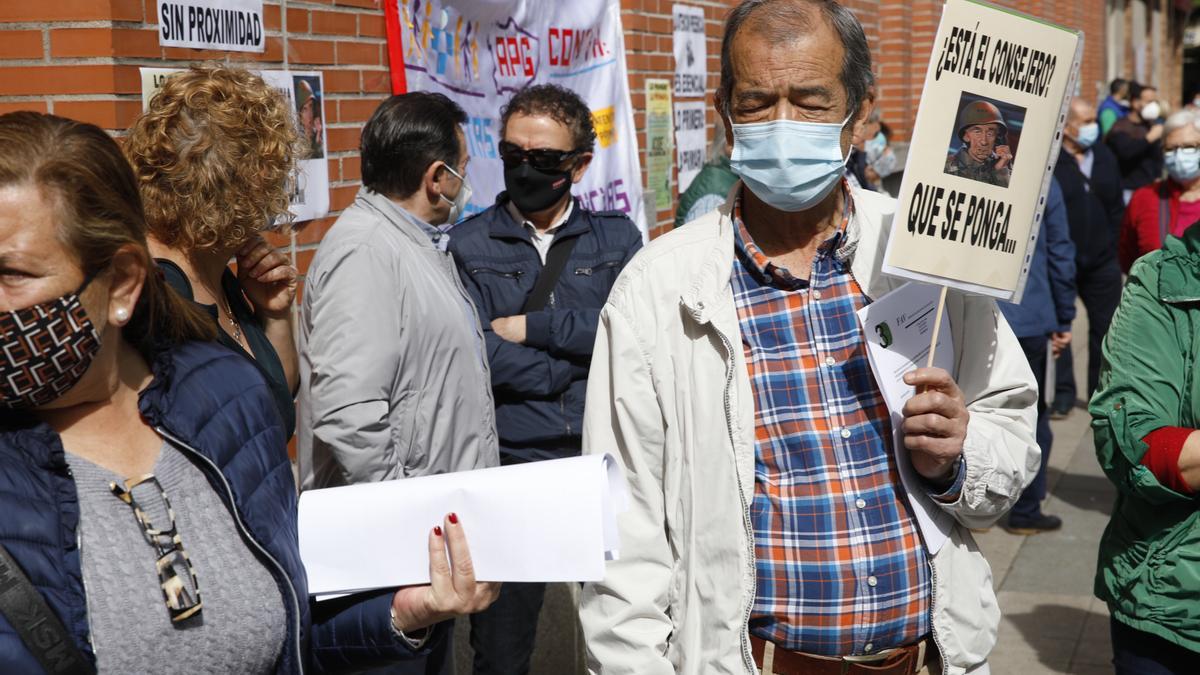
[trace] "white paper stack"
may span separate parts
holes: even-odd
[[[893,442],[898,468],[929,554],[936,554],[948,538],[954,522],[951,515],[933,503],[910,460],[903,436],[903,406],[916,394],[915,389],[902,380],[905,374],[926,365],[931,344],[940,291],[939,287],[910,281],[861,309],[857,313],[867,340],[869,360],[877,383],[889,409],[893,431]],[[943,314],[934,357],[934,366],[941,368],[954,376],[954,346],[949,317]]]
[[[478,580],[513,582],[599,581],[603,578],[605,560],[616,559],[619,545],[615,514],[628,508],[628,491],[616,460],[606,455],[546,461],[466,472],[308,491],[301,495],[299,505],[300,552],[307,571],[310,594],[327,595],[429,582],[428,534],[449,512],[457,513],[465,529]]]

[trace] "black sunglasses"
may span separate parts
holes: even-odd
[[[564,161],[581,153],[580,149],[567,151],[552,149],[537,149],[525,150],[514,144],[503,140],[498,146],[499,154],[505,168],[512,169],[527,161],[532,168],[543,171],[549,171],[559,169]]]

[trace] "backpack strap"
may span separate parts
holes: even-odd
[[[61,621],[50,608],[5,548],[0,544],[0,611],[16,631],[24,644],[47,673],[54,675],[90,675],[96,671],[88,660],[82,655]]]

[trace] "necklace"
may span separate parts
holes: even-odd
[[[243,333],[239,323],[236,320],[232,312],[231,306],[227,299],[219,296],[220,299],[224,300],[224,309],[229,323],[232,327],[234,331],[232,337],[235,342],[241,343]]]

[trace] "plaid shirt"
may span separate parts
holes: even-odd
[[[926,554],[905,496],[893,455],[888,412],[872,374],[855,312],[870,302],[849,272],[849,263],[838,260],[848,216],[836,234],[822,245],[813,262],[809,280],[795,279],[787,270],[770,263],[751,238],[741,219],[740,202],[735,208],[737,260],[731,280],[756,407],[755,492],[751,510],[756,552],[757,591],[750,622],[751,633],[788,649],[827,656],[861,655],[914,642],[929,633],[932,592]]]

